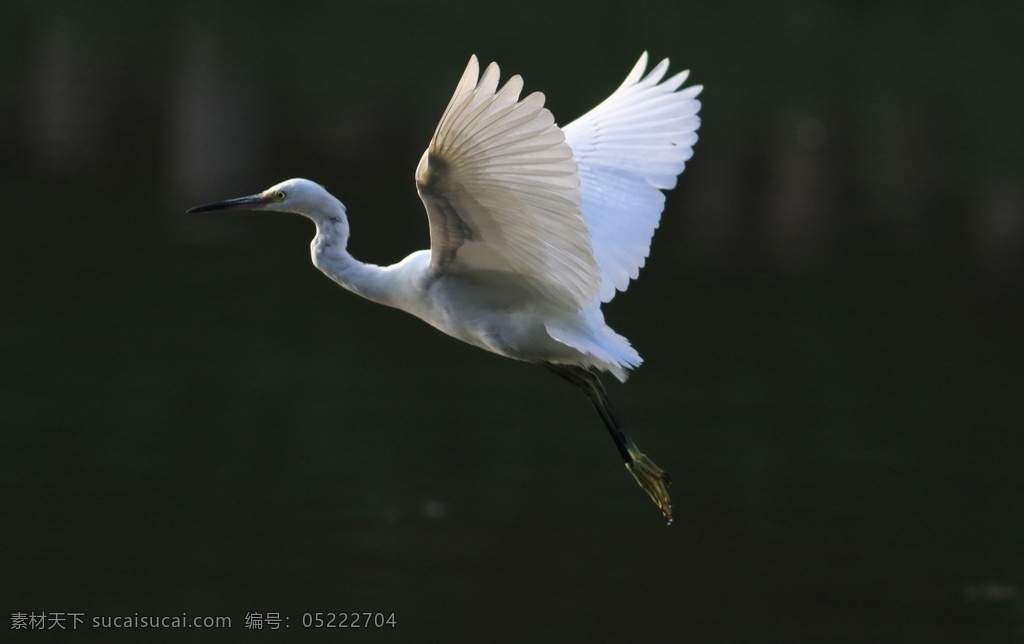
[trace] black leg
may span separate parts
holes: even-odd
[[[670,476],[654,464],[647,456],[640,452],[612,410],[608,396],[597,374],[581,366],[551,363],[542,363],[546,368],[562,378],[572,383],[584,393],[593,405],[602,419],[629,471],[658,507],[670,524],[672,520],[671,500],[666,488],[671,482]]]

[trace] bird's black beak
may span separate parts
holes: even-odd
[[[261,194],[252,195],[201,205],[190,209],[185,212],[190,213],[199,213],[219,210],[236,209],[257,209],[271,202],[271,199]]]

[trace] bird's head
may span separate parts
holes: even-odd
[[[293,178],[274,185],[259,193],[198,206],[187,211],[193,213],[232,209],[255,210],[272,210],[299,214],[315,219],[323,215],[330,216],[344,212],[344,206],[321,185],[308,179]]]

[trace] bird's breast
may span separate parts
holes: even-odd
[[[420,317],[439,330],[455,338],[497,354],[516,359],[535,360],[561,352],[565,346],[551,338],[544,323],[558,313],[547,309],[526,294],[513,289],[495,289],[494,285],[452,276],[437,279],[427,290],[426,309]]]

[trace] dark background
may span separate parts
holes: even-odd
[[[471,2],[432,2],[9,2],[0,11],[0,262],[0,552],[4,641],[379,641],[1024,642],[1024,340],[1024,3],[972,2]],[[609,383],[611,396],[644,450],[674,475],[675,524],[668,528],[623,468],[598,419],[576,391],[536,367],[497,358],[439,334],[414,318],[364,302],[333,285],[309,264],[310,222],[278,213],[183,214],[198,203],[251,193],[294,175],[317,179],[347,203],[357,258],[388,264],[429,242],[411,176],[471,52],[525,77],[527,91],[543,90],[559,122],[567,123],[613,91],[645,48],[706,86],[697,152],[669,200],[642,279],[605,309],[609,320],[647,359],[626,386]],[[11,632],[7,620],[13,612],[82,612],[86,615],[230,615],[230,630]],[[317,632],[300,627],[305,611],[394,611],[396,629]],[[245,612],[282,613],[289,630],[257,633],[243,628]]]

